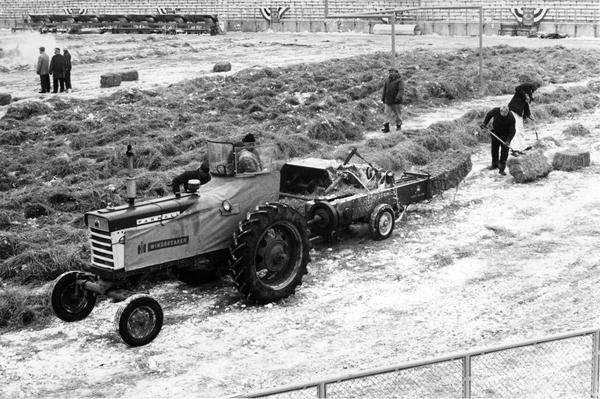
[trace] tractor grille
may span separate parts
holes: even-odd
[[[90,228],[90,237],[92,257],[92,264],[102,267],[114,267],[113,255],[111,239],[110,233],[98,229]]]

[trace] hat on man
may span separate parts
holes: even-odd
[[[242,142],[247,143],[254,143],[255,141],[255,137],[252,133],[248,133],[242,140]]]
[[[45,47],[42,46],[40,47],[39,48],[40,51],[45,51]]]

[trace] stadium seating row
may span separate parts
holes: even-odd
[[[0,0],[0,19],[12,19],[22,21],[29,14],[61,14],[66,7],[75,10],[86,8],[90,14],[155,14],[157,7],[176,8],[178,13],[189,14],[217,14],[220,19],[261,19],[260,7],[278,7],[284,5],[290,7],[284,16],[289,19],[323,19],[325,15],[325,0],[153,0],[130,0],[126,2],[119,0],[56,0],[52,2],[45,0]],[[549,8],[546,21],[589,22],[598,21],[599,13],[598,0],[570,0],[566,1],[548,0],[477,0],[473,1],[457,0],[327,0],[327,9],[330,14],[338,14],[394,8],[456,6],[466,6],[481,5],[485,7],[485,21],[510,21],[512,18],[509,7],[540,7]],[[478,19],[477,11],[456,10],[439,10],[435,11],[423,11],[418,16],[434,21],[438,20],[459,21]]]

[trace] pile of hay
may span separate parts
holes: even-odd
[[[457,187],[460,183],[467,175],[471,171],[472,167],[471,155],[467,153],[461,153],[457,151],[454,155],[445,157],[437,166],[433,165],[430,173],[432,174],[431,183],[432,196],[454,187]]]
[[[101,88],[113,87],[120,86],[122,79],[120,74],[114,73],[108,73],[110,74],[105,74],[101,75],[100,84]]]
[[[51,107],[45,103],[38,101],[29,101],[19,104],[14,104],[9,107],[5,115],[2,119],[8,119],[10,118],[18,120],[24,120],[28,119],[33,116],[40,115],[48,114],[52,111]]]
[[[586,136],[590,135],[590,131],[584,126],[580,123],[576,123],[567,127],[563,132],[563,134],[570,136]]]
[[[576,148],[568,148],[570,149],[563,150],[556,152],[553,158],[552,166],[555,170],[572,171],[585,167],[590,166],[590,152]]]
[[[533,151],[523,155],[516,156],[509,158],[507,163],[510,173],[514,178],[516,182],[521,183],[532,181],[538,178],[547,176],[552,169],[543,153],[539,151]]]

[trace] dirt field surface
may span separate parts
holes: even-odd
[[[295,295],[279,303],[260,306],[245,305],[233,288],[219,282],[196,288],[172,281],[147,287],[165,309],[165,326],[155,341],[145,347],[127,348],[114,331],[113,320],[117,305],[103,300],[86,320],[70,325],[53,318],[49,324],[2,332],[0,336],[0,397],[218,397],[412,360],[452,352],[600,325],[597,312],[600,248],[596,245],[600,223],[600,197],[597,184],[600,171],[600,129],[595,107],[536,122],[548,157],[559,148],[575,146],[591,150],[592,166],[573,172],[554,171],[546,178],[523,186],[484,168],[490,163],[487,144],[473,145],[473,169],[458,188],[411,208],[406,221],[397,227],[391,239],[373,243],[360,227],[353,228],[338,246],[315,245],[307,277]],[[284,65],[355,55],[389,48],[389,36],[326,34],[229,34],[218,37],[176,36],[165,40],[176,45],[165,54],[156,54],[156,41],[145,36],[35,36],[31,55],[41,40],[54,41],[47,46],[70,47],[82,62],[74,65],[74,92],[65,98],[93,98],[115,90],[98,88],[99,74],[111,70],[134,68],[140,71],[141,80],[123,86],[144,88],[208,74],[214,61],[231,60],[234,72],[248,67]],[[473,108],[488,108],[506,102],[506,95],[458,102],[406,116],[405,129],[419,129],[439,121],[454,120]],[[0,91],[16,92],[19,97],[37,97],[37,77],[15,55],[15,63],[0,73]],[[478,38],[401,37],[398,44],[399,51],[417,48],[443,51],[477,46]],[[485,37],[484,45],[507,44],[532,47],[561,45],[571,49],[586,49],[599,45],[597,40],[569,39],[558,41]],[[562,132],[577,121],[590,130],[590,135],[570,136]],[[133,59],[93,61],[96,52],[105,57],[113,51],[117,57],[129,52]],[[531,125],[519,145],[533,144],[535,138]],[[368,130],[362,141],[381,139],[380,133]],[[2,48],[10,37],[8,33],[0,35]],[[544,88],[541,93],[554,93],[554,86]],[[587,81],[574,84],[583,91]]]

